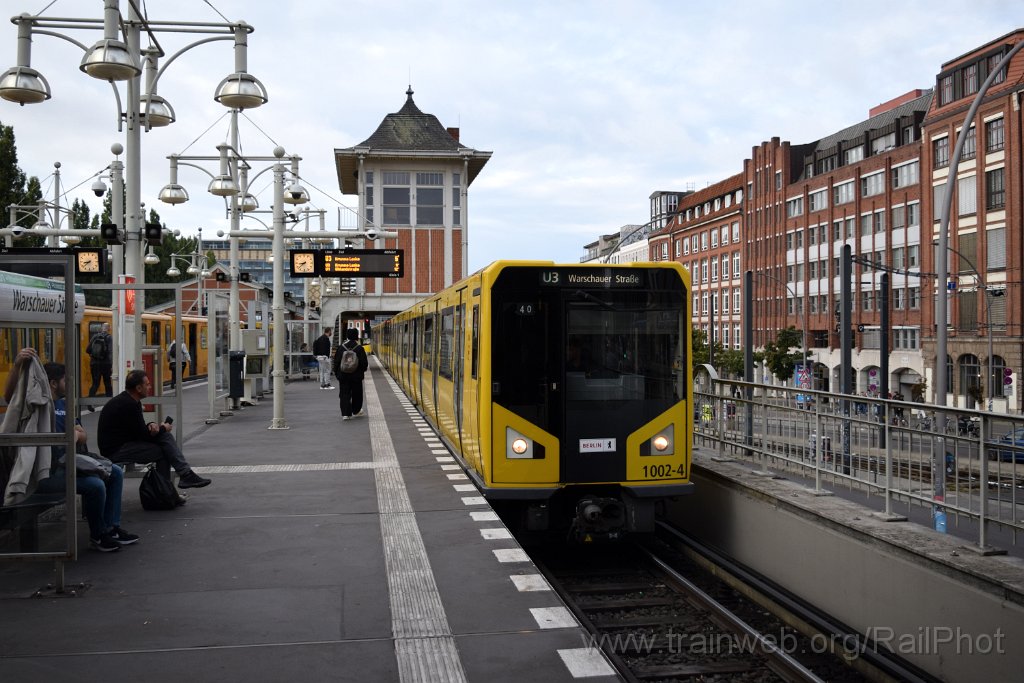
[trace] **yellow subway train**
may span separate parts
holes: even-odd
[[[374,327],[375,353],[459,460],[483,495],[526,530],[563,530],[576,540],[593,541],[652,531],[659,501],[691,492],[692,388],[690,353],[690,275],[679,264],[666,262],[613,265],[558,265],[552,262],[499,261]]]

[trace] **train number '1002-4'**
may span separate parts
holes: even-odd
[[[682,477],[686,474],[682,465],[661,464],[659,465],[644,465],[643,468],[644,477],[652,479],[667,478],[675,476]]]

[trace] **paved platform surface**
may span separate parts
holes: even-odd
[[[173,511],[145,512],[138,502],[138,478],[126,478],[122,525],[142,537],[138,544],[107,554],[89,550],[85,522],[79,523],[79,558],[66,565],[66,583],[86,585],[79,597],[29,597],[54,577],[47,563],[0,563],[0,680],[7,681],[489,681],[619,681],[542,577],[446,450],[373,359],[365,385],[368,416],[342,422],[335,391],[321,391],[315,381],[289,381],[284,391],[286,430],[269,430],[273,415],[271,396],[209,426],[205,385],[183,389],[182,449],[196,471],[214,480],[209,487],[191,491],[188,504]],[[85,428],[94,427],[96,414],[85,413]]]

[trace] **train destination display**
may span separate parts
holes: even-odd
[[[375,277],[404,278],[404,251],[400,249],[331,249],[329,250],[290,250],[290,274],[294,277]]]

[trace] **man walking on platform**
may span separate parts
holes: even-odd
[[[331,342],[332,328],[324,328],[323,334],[313,342],[312,352],[319,364],[319,374],[320,388],[326,390],[335,388],[330,383],[331,361]]]
[[[92,382],[88,394],[89,398],[95,396],[99,388],[101,378],[104,385],[104,396],[112,396],[112,339],[109,331],[110,327],[108,323],[103,323],[99,332],[90,339],[86,350],[90,357],[90,367]],[[90,405],[88,410],[95,411],[94,407]]]
[[[340,344],[336,351],[333,362],[333,371],[339,382],[339,397],[342,419],[346,420],[363,415],[363,378],[368,366],[368,361],[365,351],[359,341],[359,331],[354,328],[348,328],[345,333],[346,340]]]

